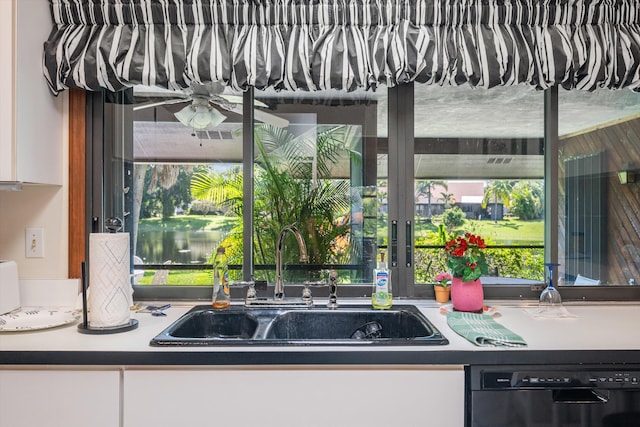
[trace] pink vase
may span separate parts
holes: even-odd
[[[454,310],[468,312],[482,312],[484,297],[483,288],[480,279],[473,281],[463,282],[461,277],[455,277],[452,279],[451,292],[451,298]]]

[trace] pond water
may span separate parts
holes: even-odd
[[[206,263],[226,235],[227,234],[219,230],[197,231],[183,231],[167,230],[165,231],[150,231],[138,233],[136,249],[136,255],[141,258],[146,264],[161,264],[169,261],[180,264],[197,264]]]

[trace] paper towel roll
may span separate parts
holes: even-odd
[[[90,328],[115,327],[125,325],[130,322],[130,307],[132,303],[132,289],[130,279],[130,266],[129,233],[91,233],[89,244],[89,285],[88,300],[89,312],[88,319]]]

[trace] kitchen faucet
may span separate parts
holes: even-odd
[[[274,300],[283,300],[285,295],[282,274],[282,253],[284,238],[288,232],[293,233],[297,240],[300,253],[300,262],[307,262],[308,260],[307,249],[303,238],[299,230],[294,225],[290,225],[283,228],[279,235],[276,248],[276,280],[274,294]]]

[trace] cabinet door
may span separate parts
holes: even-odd
[[[13,149],[14,132],[13,119],[13,105],[14,91],[13,78],[14,74],[13,67],[13,39],[12,35],[13,23],[13,5],[11,0],[0,0],[0,83],[1,87],[0,92],[0,181],[12,181],[16,179],[13,173],[15,159]]]
[[[268,369],[260,368],[234,369],[152,370],[124,371],[124,427],[151,425],[158,427],[169,427],[179,425],[244,425],[292,427],[416,426],[462,427],[464,423],[464,375],[462,367],[430,369],[410,368],[317,369],[302,367],[286,369]]]
[[[0,181],[17,181],[44,184],[63,185],[63,141],[66,123],[64,119],[66,94],[55,97],[51,94],[42,70],[43,43],[47,38],[53,26],[48,0],[19,1],[15,0],[0,0],[0,122]]]
[[[89,427],[116,427],[120,425],[119,394],[120,375],[118,371],[51,370],[0,370],[0,426],[5,427]]]

